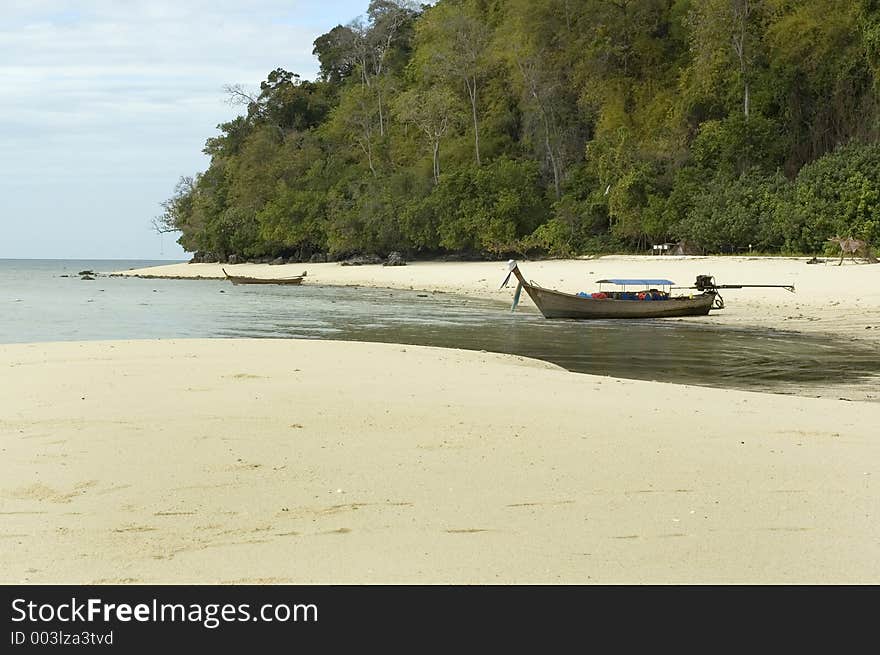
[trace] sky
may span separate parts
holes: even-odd
[[[311,54],[314,38],[365,13],[370,0],[0,0],[0,258],[119,259],[187,259],[174,234],[156,235],[151,224],[180,177],[205,170],[209,162],[201,152],[206,139],[217,134],[216,126],[238,115],[243,109],[228,104],[222,87],[237,83],[255,91],[271,70],[281,67],[314,80],[319,64]]]

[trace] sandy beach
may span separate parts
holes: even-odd
[[[877,583],[880,579],[880,523],[877,519],[880,406],[620,380],[568,373],[549,364],[503,355],[390,345],[287,340],[201,340],[8,345],[0,347],[5,389],[0,399],[2,442],[2,582],[458,583]]]
[[[880,404],[732,391],[575,374],[546,363],[514,356],[410,346],[323,341],[218,339],[91,342],[0,345],[3,392],[0,396],[0,544],[0,581],[8,583],[782,583],[880,583],[880,530],[878,494]],[[682,284],[705,272],[723,283],[793,283],[796,296],[781,290],[732,291],[725,312],[698,319],[732,325],[829,333],[875,343],[880,336],[880,266],[806,265],[804,259],[602,257],[596,260],[524,262],[524,274],[546,286],[576,291],[605,276],[663,276]],[[248,275],[283,276],[308,271],[307,283],[385,286],[464,294],[510,303],[513,289],[497,290],[507,265],[497,262],[346,267],[337,264],[227,267]],[[125,272],[138,275],[219,277],[220,265],[178,265]]]
[[[815,333],[828,333],[880,343],[880,266],[846,262],[840,267],[836,258],[826,258],[823,264],[807,265],[808,258],[748,257],[604,256],[596,259],[554,260],[519,263],[524,276],[546,287],[574,293],[597,290],[596,280],[611,278],[665,277],[682,286],[692,285],[698,274],[714,275],[718,284],[793,284],[797,289],[795,295],[780,289],[746,289],[725,291],[726,309],[704,317],[681,319],[739,327],[755,327]],[[515,287],[498,289],[507,272],[506,262],[415,262],[403,267],[363,266],[342,266],[338,263],[273,265],[259,264],[179,264],[117,272],[121,274],[177,278],[224,278],[223,267],[231,274],[258,277],[287,277],[307,272],[306,284],[369,286],[444,292],[491,299],[510,304]],[[523,311],[537,311],[524,293],[521,305]]]

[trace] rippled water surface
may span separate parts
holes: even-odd
[[[846,340],[773,331],[735,329],[700,323],[699,319],[632,321],[547,321],[536,313],[520,310],[513,314],[499,304],[444,294],[348,287],[302,286],[234,286],[225,281],[144,279],[99,277],[93,281],[82,281],[76,273],[81,270],[111,271],[147,265],[151,262],[16,261],[0,259],[0,273],[4,282],[0,291],[0,343],[72,340],[202,337],[322,338],[450,347],[516,354],[546,360],[576,372],[721,387],[833,396],[855,386],[863,390],[862,397],[872,398],[880,369],[880,349]]]

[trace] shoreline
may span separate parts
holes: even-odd
[[[595,280],[610,277],[670,277],[681,285],[691,284],[697,275],[712,274],[720,284],[795,284],[797,293],[791,294],[781,289],[750,289],[725,291],[726,309],[712,312],[709,316],[663,320],[683,321],[833,335],[880,346],[880,266],[843,263],[839,268],[829,260],[824,264],[806,265],[807,258],[720,256],[641,256],[615,255],[586,259],[528,261],[520,262],[524,275],[546,287],[571,292],[596,290]],[[514,293],[513,285],[505,289],[498,289],[507,272],[506,262],[416,262],[400,267],[384,267],[380,265],[342,266],[338,263],[270,265],[266,264],[174,264],[110,273],[120,277],[132,276],[153,279],[224,279],[221,267],[240,275],[271,278],[286,277],[308,272],[304,283],[332,286],[361,286],[449,293],[510,304]],[[518,311],[538,311],[524,293]]]
[[[5,455],[0,466],[0,536],[11,555],[0,563],[0,580],[7,583],[454,584],[866,584],[880,582],[880,522],[876,521],[880,404],[613,378],[566,371],[550,363],[513,355],[406,345],[294,339],[162,339],[0,345],[0,360],[10,392],[0,397],[0,431]],[[680,282],[694,272],[721,272],[719,283],[772,283],[765,276],[792,276],[804,299],[776,290],[726,299],[734,311],[698,318],[741,328],[797,329],[798,321],[770,324],[794,313],[818,315],[803,331],[818,332],[816,323],[847,340],[876,315],[879,267],[848,267],[818,272],[800,262],[721,262],[711,259],[616,258],[523,263],[526,276],[559,288],[616,274],[668,276]],[[507,270],[503,262],[410,264],[406,267],[315,265],[237,265],[234,270],[282,277],[308,270],[307,282],[459,293],[509,304],[514,289],[497,290]],[[178,264],[123,272],[179,278],[219,277],[205,265]],[[844,281],[851,293],[821,296]]]
[[[873,583],[880,580],[880,524],[875,518],[880,405],[834,401],[573,374],[547,363],[515,356],[411,346],[304,340],[237,340],[217,339],[3,345],[0,354],[11,392],[0,398],[5,453],[0,469],[0,511],[9,555],[0,565],[0,579],[9,583],[612,583]]]

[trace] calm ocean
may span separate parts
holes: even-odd
[[[0,343],[165,338],[317,338],[398,343],[492,351],[539,358],[578,372],[721,387],[838,397],[845,387],[835,387],[838,380],[867,389],[862,397],[876,400],[880,350],[835,339],[781,332],[735,329],[693,321],[546,321],[538,314],[520,310],[514,314],[495,303],[450,295],[381,289],[304,285],[300,287],[264,285],[235,286],[223,280],[171,280],[109,277],[100,274],[94,281],[81,280],[78,271],[89,270],[105,273],[172,262],[107,260],[0,260]]]

